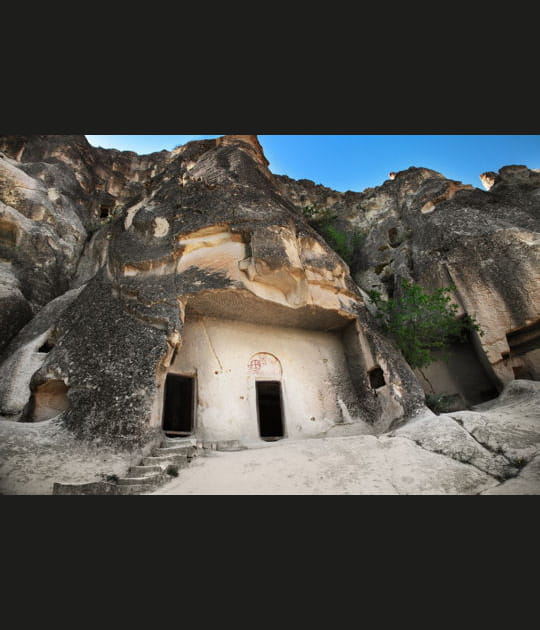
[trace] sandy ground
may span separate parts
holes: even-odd
[[[237,452],[212,452],[209,456],[198,458],[176,478],[152,493],[170,495],[281,495],[442,494],[469,494],[488,489],[498,484],[494,479],[473,467],[427,451],[402,438],[377,438],[373,436],[352,436],[280,442]]]

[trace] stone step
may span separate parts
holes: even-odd
[[[225,451],[223,452],[232,451],[230,452],[237,451],[246,450],[247,448],[240,441],[236,440],[224,440],[216,442],[216,449],[214,450],[221,451]]]
[[[162,473],[154,474],[142,477],[127,477],[119,478],[118,485],[149,485],[160,482],[162,479]]]
[[[205,441],[201,442],[199,448],[206,450],[225,451],[239,451],[248,449],[240,441],[236,440],[221,440],[217,441]]]
[[[188,446],[197,447],[197,440],[193,438],[175,438],[165,437],[163,440],[161,445],[164,447],[181,446]]]
[[[116,495],[131,495],[143,492],[148,492],[151,488],[147,483],[146,485],[140,484],[134,484],[130,485],[118,485],[116,488]]]
[[[185,446],[180,446],[164,447],[166,448],[161,447],[154,449],[153,454],[155,456],[175,455],[192,456],[196,453],[197,449],[189,444]]]
[[[143,465],[140,465],[131,467],[127,476],[128,477],[141,477],[150,474],[159,473],[163,472],[161,466],[157,465],[151,465],[147,466]]]
[[[173,454],[165,456],[155,456],[145,457],[142,462],[144,466],[160,466],[164,470],[169,464],[176,465],[179,469],[187,467],[189,464],[188,458],[184,455]]]

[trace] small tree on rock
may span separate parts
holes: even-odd
[[[465,340],[469,331],[475,331],[483,335],[475,318],[467,315],[461,318],[457,317],[458,306],[452,303],[450,295],[455,288],[454,286],[437,289],[429,295],[420,285],[403,280],[401,296],[394,299],[384,300],[379,292],[373,290],[369,292],[369,299],[377,309],[376,316],[384,329],[396,342],[410,366],[414,368],[424,368],[435,360],[431,350],[448,348],[451,341]]]

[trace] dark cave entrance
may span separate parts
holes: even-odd
[[[376,366],[368,372],[369,379],[370,385],[373,389],[378,389],[386,385],[386,383],[383,370],[378,366]]]
[[[281,386],[280,381],[256,381],[257,405],[259,428],[261,439],[268,441],[275,441],[284,438],[284,431],[282,405]]]
[[[29,402],[23,411],[21,422],[39,422],[51,419],[57,416],[69,408],[70,405],[68,395],[69,389],[62,380],[56,379],[45,382],[38,386],[31,397]]]
[[[174,374],[168,374],[166,378],[165,385],[162,428],[165,433],[174,437],[188,436],[192,434],[194,425],[194,403],[195,379],[191,377]]]
[[[432,355],[436,360],[425,368],[415,370],[427,396],[432,394],[446,396],[452,407],[451,411],[455,411],[483,403],[498,397],[499,391],[480,354],[482,351],[475,346],[472,336],[469,332],[464,340],[452,340],[447,350],[433,350]]]
[[[502,357],[506,364],[512,368],[515,379],[540,380],[540,320],[521,328],[510,332],[506,335],[509,351],[503,354]]]
[[[51,351],[54,346],[54,344],[47,340],[46,340],[38,350],[39,353],[47,353]]]

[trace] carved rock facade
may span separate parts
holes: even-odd
[[[270,171],[256,136],[226,136],[217,140],[193,142],[172,151],[144,156],[92,148],[83,137],[1,137],[3,188],[1,255],[35,317],[14,336],[25,320],[17,314],[8,319],[0,389],[3,414],[21,414],[21,420],[36,421],[60,414],[63,423],[82,438],[133,446],[150,440],[163,429],[208,440],[256,439],[378,432],[423,408],[423,393],[414,375],[392,343],[376,327],[346,264],[305,221]],[[182,426],[167,425],[167,409],[175,407],[173,382],[186,389],[193,410]],[[261,356],[274,357],[280,374],[257,372]],[[276,413],[278,406],[282,425],[264,429],[265,417]],[[22,298],[14,290],[13,305]]]

